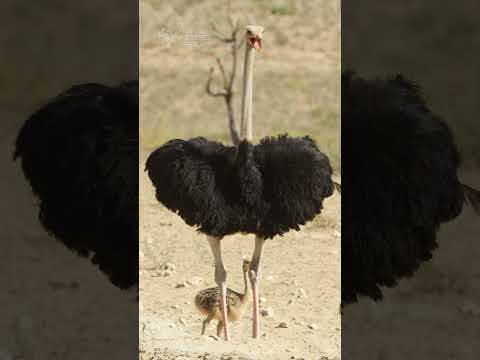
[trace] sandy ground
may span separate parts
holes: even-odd
[[[480,347],[478,340],[480,336],[480,265],[478,261],[480,254],[480,220],[468,206],[456,220],[441,226],[438,237],[439,247],[435,252],[432,260],[422,265],[413,278],[402,280],[396,288],[384,290],[384,300],[378,304],[363,298],[359,303],[347,306],[342,317],[342,360],[352,360],[451,359],[473,360],[478,358]],[[461,180],[480,189],[480,175],[478,169],[461,172]]]
[[[284,236],[267,241],[260,294],[267,299],[261,307],[273,310],[273,316],[261,318],[261,339],[251,339],[251,304],[247,309],[242,320],[232,325],[232,342],[227,342],[206,336],[200,336],[203,317],[195,308],[193,299],[200,289],[215,286],[213,260],[206,238],[184,223],[177,215],[166,210],[155,200],[152,185],[143,170],[140,175],[140,339],[143,359],[195,359],[207,353],[206,359],[338,359],[340,355],[340,318],[339,311],[340,289],[340,196],[336,193],[326,201],[324,212],[299,232],[291,232]],[[234,235],[225,238],[222,243],[224,261],[227,267],[229,288],[243,290],[243,279],[241,271],[242,256],[253,254],[253,236]],[[160,276],[161,266],[167,262],[175,265],[175,270],[171,276],[166,277]],[[181,288],[175,286],[186,281],[199,284]],[[216,334],[213,321],[208,331],[208,335]],[[289,328],[276,328],[280,322],[286,322]],[[307,295],[302,296],[302,288]]]
[[[16,125],[25,117],[23,113],[2,113],[2,119],[13,126],[3,128],[0,138],[0,162],[2,169],[0,180],[0,212],[1,220],[0,283],[2,287],[0,294],[0,360],[26,359],[41,360],[67,359],[77,360],[107,358],[131,360],[137,356],[138,347],[130,340],[136,338],[138,333],[135,326],[138,318],[138,306],[133,293],[115,288],[101,272],[86,259],[77,257],[45,232],[37,220],[38,210],[35,199],[23,176],[19,164],[12,161],[12,145],[17,132]]]

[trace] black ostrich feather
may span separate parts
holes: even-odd
[[[437,244],[436,237],[440,224],[458,217],[467,199],[478,212],[480,195],[478,191],[462,184],[457,177],[460,159],[451,131],[442,119],[430,111],[422,96],[418,86],[399,75],[391,78],[368,80],[359,77],[352,73],[344,73],[342,77],[342,159],[343,163],[342,234],[342,304],[357,301],[357,296],[363,295],[379,301],[382,297],[381,286],[393,287],[400,278],[411,276],[421,263],[430,259]]]
[[[44,228],[70,249],[82,256],[92,255],[92,262],[98,265],[101,271],[107,274],[113,284],[121,288],[127,288],[138,282],[138,81],[134,81],[111,87],[93,83],[74,86],[56,97],[29,117],[21,129],[16,141],[14,159],[20,158],[24,174],[39,202],[39,218]]]
[[[146,170],[156,190],[156,198],[169,209],[179,214],[187,224],[198,227],[199,231],[208,235],[219,237],[239,232],[246,233],[253,233],[269,238],[286,233],[292,229],[299,230],[299,226],[311,220],[321,211],[324,199],[332,195],[334,187],[331,177],[332,171],[328,158],[320,152],[313,140],[308,137],[294,138],[284,135],[262,139],[257,146],[245,141],[241,142],[238,147],[227,146],[202,138],[196,138],[188,140],[171,140],[153,152],[146,162]]]

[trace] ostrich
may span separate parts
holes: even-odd
[[[57,96],[27,119],[20,131],[15,144],[14,159],[20,159],[23,172],[39,202],[39,219],[44,228],[68,248],[83,257],[89,257],[109,279],[113,285],[123,289],[130,288],[138,282],[138,81],[130,81],[114,87],[91,83],[74,86]]]
[[[400,278],[411,276],[421,263],[430,259],[433,251],[437,246],[436,235],[441,224],[458,217],[465,203],[470,203],[476,212],[480,214],[480,192],[460,182],[457,173],[460,163],[459,155],[450,130],[442,119],[430,111],[417,86],[400,75],[387,79],[366,80],[347,71],[342,77],[342,149],[344,188],[342,211],[342,306],[356,301],[360,295],[369,297],[377,301],[382,299],[381,286],[394,287]]]
[[[213,319],[218,320],[217,329],[217,336],[220,336],[223,325],[223,318],[220,305],[221,301],[221,294],[218,287],[201,290],[195,297],[195,304],[197,308],[202,314],[207,315],[206,319],[203,321],[202,332],[201,334],[204,335],[206,328]],[[250,266],[250,261],[243,259],[242,269],[244,280],[244,293],[239,293],[227,288],[227,316],[229,321],[236,321],[241,319],[251,295],[249,290],[248,281],[248,274]]]
[[[255,51],[262,49],[263,27],[250,25],[246,27],[246,45],[242,105],[241,141],[237,147],[228,146],[200,137],[185,141],[177,139],[169,141],[154,151],[146,161],[146,170],[156,190],[156,199],[169,209],[177,213],[189,226],[197,226],[200,232],[206,234],[215,262],[215,280],[221,292],[221,305],[225,340],[229,339],[226,296],[227,292],[227,274],[221,257],[221,241],[224,236],[236,233],[255,234],[255,247],[248,274],[253,296],[253,337],[257,339],[259,331],[259,302],[258,287],[260,267],[266,239],[286,233],[291,229],[299,230],[299,226],[311,220],[321,212],[324,199],[332,195],[335,186],[331,179],[332,171],[328,157],[319,151],[314,141],[310,137],[292,138],[285,135],[263,138],[258,145],[252,145],[252,118],[253,68]]]

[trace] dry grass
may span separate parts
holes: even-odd
[[[336,171],[340,170],[340,50],[339,1],[322,2],[232,1],[232,14],[244,23],[256,22],[266,27],[265,50],[257,56],[255,72],[254,107],[254,136],[256,140],[268,135],[287,133],[295,136],[310,135],[317,141],[321,149],[329,156]],[[157,0],[141,1],[141,55],[140,60],[141,104],[140,141],[143,150],[151,150],[170,138],[187,138],[199,135],[229,143],[226,111],[222,98],[210,98],[204,90],[209,68],[214,64],[214,55],[218,55],[228,62],[228,49],[212,39],[201,41],[197,47],[184,45],[181,35],[195,28],[207,29],[211,21],[217,22],[220,28],[225,27],[226,9],[211,1],[191,2],[178,2],[175,7],[161,5]],[[237,93],[236,112],[240,113],[241,81],[237,81],[236,88]],[[280,14],[272,9],[294,6],[295,10]],[[239,75],[243,72],[243,50],[241,52]],[[177,37],[165,38],[165,32],[175,33]]]

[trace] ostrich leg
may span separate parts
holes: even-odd
[[[253,329],[252,334],[253,338],[257,338],[259,333],[259,304],[258,283],[260,278],[261,272],[261,262],[263,254],[263,249],[265,242],[265,238],[261,237],[257,235],[255,241],[255,246],[253,255],[250,266],[249,274],[249,278],[252,290],[253,296]]]
[[[221,292],[221,307],[223,320],[224,332],[225,340],[228,341],[230,339],[229,334],[229,329],[227,315],[227,308],[226,293],[227,287],[226,282],[227,274],[221,258],[221,238],[207,236],[214,257],[215,265],[215,281],[219,287]]]
[[[218,321],[217,328],[217,336],[219,337],[221,333],[221,331],[223,327],[223,323],[222,321]]]
[[[209,324],[213,318],[212,314],[208,314],[207,318],[203,321],[202,328],[201,336],[202,335],[204,335],[206,328]]]

